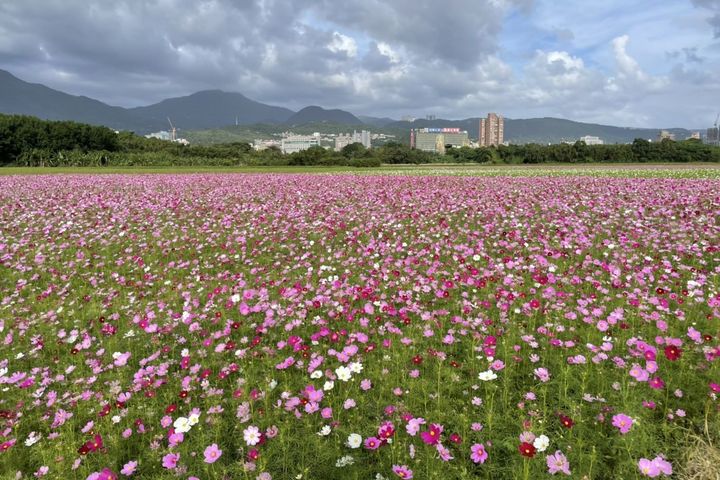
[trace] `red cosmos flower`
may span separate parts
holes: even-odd
[[[519,451],[521,455],[530,458],[534,457],[535,453],[536,453],[536,449],[532,444],[527,442],[524,442],[519,445]]]
[[[680,348],[673,345],[672,345],[665,347],[664,352],[665,355],[668,360],[673,361],[674,361],[680,358],[682,354],[682,350]]]
[[[103,444],[102,437],[98,434],[96,434],[93,439],[88,441],[84,444],[77,450],[80,455],[85,455],[92,452],[96,451],[102,448]]]
[[[417,355],[412,358],[412,362],[416,365],[420,365],[423,361],[423,357],[421,355]]]
[[[177,405],[175,404],[171,404],[165,409],[165,413],[168,414],[170,414],[176,411],[177,409]]]
[[[454,443],[458,445],[460,445],[462,442],[462,438],[457,433],[453,433],[449,436],[449,440]]]
[[[564,427],[569,429],[573,427],[575,423],[571,418],[563,414],[560,414],[559,417],[561,423]]]
[[[255,461],[259,458],[260,454],[258,449],[252,448],[248,453],[248,458],[249,460],[254,462]]]

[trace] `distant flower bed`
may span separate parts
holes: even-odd
[[[679,170],[678,178],[510,177],[472,177],[454,169],[428,171],[459,176],[407,176],[398,168],[393,175],[77,175],[0,177],[0,478],[286,479],[615,478],[717,475],[720,378],[720,183],[714,170]],[[554,176],[551,167],[534,173]]]

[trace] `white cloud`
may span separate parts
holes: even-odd
[[[338,32],[333,32],[332,39],[327,48],[331,51],[335,53],[341,52],[345,53],[349,57],[356,57],[358,48],[357,44],[353,38],[349,37]]]

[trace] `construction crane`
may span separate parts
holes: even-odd
[[[715,139],[714,137],[714,143],[716,146],[720,146],[720,130],[718,127],[718,122],[720,119],[720,113],[718,113],[714,124],[713,126]]]
[[[176,134],[177,130],[172,123],[169,117],[167,117],[167,119],[170,125],[171,129],[170,134],[171,132],[171,141],[176,141]]]

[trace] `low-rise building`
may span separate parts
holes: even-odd
[[[582,137],[581,138],[580,136],[579,141],[583,141],[586,145],[603,145],[604,141],[600,138],[596,136],[593,136],[587,135]]]
[[[344,147],[353,143],[361,143],[364,147],[368,149],[372,147],[371,140],[371,132],[364,130],[360,132],[354,131],[352,135],[348,134],[339,134],[335,139],[335,151],[341,151]]]
[[[419,150],[444,154],[447,148],[453,148],[465,146],[469,146],[470,143],[467,131],[462,131],[458,128],[425,128],[421,129],[415,129],[411,130],[411,147]]]
[[[314,135],[312,136],[294,135],[285,137],[281,141],[281,148],[283,153],[288,154],[305,150],[315,146],[320,146],[320,137]]]
[[[661,130],[658,135],[656,139],[657,142],[661,142],[666,139],[674,141],[676,136],[672,133],[666,130]]]

